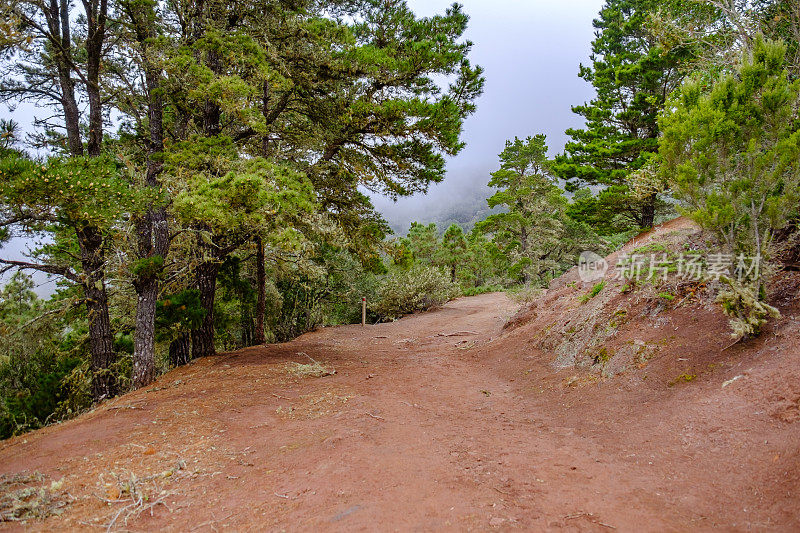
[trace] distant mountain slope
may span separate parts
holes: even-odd
[[[377,209],[383,215],[396,235],[402,236],[406,234],[412,222],[419,222],[424,224],[435,223],[442,233],[452,223],[460,225],[465,231],[469,231],[479,222],[483,220],[499,209],[489,209],[487,199],[495,192],[484,184],[472,183],[459,186],[450,186],[445,190],[434,189],[429,195],[417,195],[413,197],[400,199],[396,203],[382,198],[373,199]]]

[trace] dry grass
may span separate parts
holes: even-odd
[[[314,359],[304,352],[299,352],[298,355],[308,358],[311,362],[307,364],[293,362],[287,364],[287,372],[294,376],[303,378],[310,377],[319,378],[334,375],[337,371],[331,366],[322,364]]]
[[[121,505],[108,517],[108,522],[102,526],[108,531],[126,525],[129,520],[137,518],[143,513],[148,512],[152,517],[155,507],[162,506],[170,510],[165,502],[166,498],[172,494],[163,488],[173,478],[178,471],[183,470],[183,462],[179,461],[174,468],[150,476],[140,477],[131,472],[118,473],[114,472],[109,473],[110,481],[105,481],[105,476],[100,475],[100,484],[106,494],[98,499],[111,506]]]
[[[333,375],[337,372],[331,367],[326,366],[318,362],[308,364],[294,363],[287,364],[287,371],[291,374],[297,377],[310,377],[319,378]]]
[[[14,475],[0,475],[0,522],[9,521],[24,521],[32,519],[43,519],[53,515],[59,515],[72,499],[67,493],[62,491],[62,481],[53,481],[48,486],[45,482],[45,476],[39,473],[28,474],[21,473]]]
[[[528,285],[526,286],[519,287],[506,291],[507,294],[511,300],[518,304],[527,305],[532,303],[541,297],[544,293],[544,289],[537,287]]]

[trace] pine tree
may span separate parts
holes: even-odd
[[[351,254],[368,270],[381,270],[381,247],[388,229],[363,188],[395,197],[421,191],[444,177],[444,157],[462,150],[461,129],[483,87],[482,69],[469,64],[471,44],[462,37],[469,19],[457,4],[435,17],[417,17],[403,0],[288,0],[229,3],[214,1],[86,0],[82,17],[69,2],[44,3],[24,0],[0,9],[8,17],[0,26],[0,54],[7,76],[0,84],[3,101],[36,101],[56,110],[36,144],[73,159],[56,158],[37,171],[35,162],[18,154],[4,161],[3,219],[0,223],[0,239],[14,231],[53,231],[55,244],[40,251],[37,262],[5,264],[60,274],[84,289],[90,320],[92,358],[97,369],[97,398],[114,394],[119,389],[109,368],[116,361],[109,309],[110,297],[132,307],[130,285],[135,291],[136,317],[113,317],[135,327],[132,382],[138,388],[155,378],[155,316],[164,296],[194,289],[203,310],[192,322],[194,355],[214,354],[214,300],[220,266],[237,258],[256,264],[256,326],[252,342],[264,341],[268,260],[305,263],[298,271],[317,282],[332,264],[315,261],[327,245]],[[69,181],[83,197],[56,197],[38,181],[26,198],[25,186],[65,169],[73,170]],[[115,213],[106,212],[109,194],[120,199]],[[86,181],[87,172],[95,172],[104,182]],[[120,125],[117,131],[108,130],[108,116]],[[252,182],[262,183],[266,190],[253,193]],[[105,279],[111,272],[118,283],[107,286]]]
[[[122,15],[119,19],[119,36],[126,46],[115,49],[118,62],[109,61],[107,66],[124,85],[113,93],[121,96],[116,106],[130,122],[135,146],[145,146],[143,153],[136,150],[133,160],[138,161],[144,186],[154,191],[161,190],[164,184],[162,179],[164,148],[164,98],[161,93],[165,75],[159,59],[170,44],[170,39],[163,37],[165,25],[157,3],[151,0],[119,0],[117,7]],[[169,219],[163,198],[132,219],[136,237],[134,253],[136,259],[131,268],[133,275],[131,281],[137,295],[132,376],[133,386],[138,388],[150,384],[155,378],[155,319],[162,277],[170,243]]]
[[[487,202],[491,208],[502,206],[505,210],[490,216],[477,226],[483,231],[492,235],[492,240],[504,254],[508,262],[508,276],[525,284],[540,282],[553,277],[569,264],[580,251],[597,248],[597,237],[584,223],[574,220],[567,214],[568,202],[548,172],[546,136],[540,134],[523,140],[516,138],[506,143],[506,148],[500,155],[501,168],[493,174],[489,185],[499,189]]]
[[[766,265],[774,253],[775,236],[798,212],[797,207],[800,200],[800,132],[798,127],[800,100],[800,81],[791,82],[785,64],[786,45],[756,37],[752,53],[746,54],[736,72],[719,78],[709,92],[704,92],[703,84],[695,80],[685,84],[675,96],[661,120],[663,134],[660,150],[663,174],[671,183],[692,218],[715,235],[726,253],[756,259],[758,268],[746,263],[738,274],[732,271],[722,279],[731,287],[720,295],[725,311],[730,315],[735,336],[739,338],[756,334],[770,316],[778,312],[764,302]],[[739,267],[737,259],[732,266]]]
[[[12,18],[18,21],[20,35],[11,39],[6,76],[0,84],[0,100],[13,103],[24,101],[35,102],[55,113],[43,121],[46,131],[39,139],[41,147],[53,149],[74,161],[60,158],[41,170],[26,169],[15,155],[8,163],[8,172],[17,174],[15,181],[8,184],[0,201],[26,218],[22,220],[13,217],[0,221],[0,227],[24,222],[30,227],[55,229],[57,247],[48,247],[49,262],[22,262],[2,261],[7,265],[57,274],[79,285],[82,289],[88,313],[93,377],[93,394],[96,399],[114,396],[121,389],[112,368],[118,359],[114,349],[106,276],[110,221],[107,212],[95,217],[94,201],[106,207],[106,186],[123,195],[122,186],[113,179],[119,176],[117,170],[104,152],[104,117],[111,111],[101,92],[106,74],[102,67],[108,55],[109,7],[107,0],[88,0],[82,4],[84,13],[80,17],[69,2],[39,2],[22,0],[12,4]],[[51,172],[66,180],[80,176],[73,184],[82,189],[86,196],[64,198],[41,186],[42,196],[17,197],[21,184],[16,179],[48,180]],[[54,212],[61,213],[67,210],[69,224],[49,218]],[[71,211],[71,207],[83,203],[86,216]],[[79,257],[79,265],[71,265],[65,257]]]
[[[559,220],[553,216],[551,203],[560,192],[546,173],[547,157],[546,139],[544,135],[537,135],[523,140],[516,138],[506,143],[505,149],[500,155],[501,168],[493,173],[489,185],[499,189],[488,201],[489,208],[501,206],[507,211],[491,215],[479,225],[483,231],[492,233],[494,242],[505,252],[510,261],[509,274],[527,284],[532,280],[533,265],[549,256],[549,250],[555,249],[561,225]]]
[[[681,65],[691,54],[691,48],[686,46],[664,49],[649,29],[649,17],[659,6],[655,0],[607,0],[594,24],[597,31],[592,46],[591,66],[580,66],[580,76],[594,87],[596,95],[592,102],[573,107],[573,111],[585,119],[585,128],[566,130],[572,140],[566,145],[564,154],[557,157],[552,169],[557,176],[567,181],[571,191],[585,186],[600,187],[600,193],[590,201],[585,201],[580,214],[584,220],[607,234],[634,226],[645,228],[653,225],[658,199],[653,193],[639,199],[631,194],[629,179],[632,172],[643,168],[658,150],[659,131],[657,117],[667,97],[683,80]]]
[[[459,266],[464,264],[468,258],[468,244],[462,228],[456,224],[451,224],[443,235],[441,245],[440,263],[449,270],[451,282],[455,283],[457,279],[457,273]]]
[[[314,190],[305,176],[290,169],[271,164],[260,158],[244,161],[232,159],[222,165],[230,170],[225,172],[196,173],[190,186],[180,193],[175,200],[175,210],[182,225],[192,229],[196,234],[195,282],[205,313],[202,321],[192,332],[192,349],[194,358],[215,353],[214,332],[214,305],[219,268],[233,252],[257,237],[277,248],[295,248],[305,237],[296,227],[299,218],[312,218],[317,208]],[[212,152],[211,159],[219,159],[219,154],[230,150],[230,141],[221,146],[218,153]]]
[[[402,240],[402,244],[412,253],[415,262],[432,265],[440,253],[440,243],[438,237],[438,231],[435,223],[425,225],[418,222],[412,222],[406,237]]]
[[[305,173],[313,183],[321,208],[343,231],[347,247],[359,255],[366,264],[379,265],[379,247],[388,229],[359,187],[364,186],[394,196],[426,189],[429,183],[444,177],[444,154],[456,154],[463,146],[460,139],[462,121],[474,110],[474,100],[482,91],[481,69],[471,66],[467,57],[472,44],[461,40],[468,19],[457,6],[431,19],[415,17],[404,1],[362,0],[331,6],[309,2],[283,2],[272,5],[248,4],[233,6],[197,2],[198,12],[182,30],[178,41],[187,44],[167,63],[167,89],[176,112],[174,137],[212,143],[230,139],[236,152],[265,157]],[[206,278],[214,274],[203,267],[197,270],[197,283],[210,286],[202,295],[213,289]],[[211,309],[209,309],[201,338],[211,339]],[[174,4],[181,14],[193,13],[194,2]],[[194,352],[199,355],[213,354],[213,347],[206,343]],[[259,276],[259,307],[263,307],[264,276]],[[435,80],[448,79],[452,85],[443,91]],[[341,11],[341,18],[331,19],[328,7]],[[255,256],[263,264],[261,252]]]

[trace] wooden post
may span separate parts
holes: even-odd
[[[362,297],[362,326],[366,326],[366,297]]]

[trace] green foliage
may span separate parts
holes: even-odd
[[[105,327],[91,329],[92,364],[132,351],[134,327],[148,336],[149,317],[132,312],[138,304],[134,292],[156,295],[156,349],[164,352],[166,343],[190,338],[213,339],[212,322],[227,347],[251,344],[258,291],[265,290],[267,337],[285,341],[321,324],[356,321],[358,297],[376,298],[385,268],[381,251],[388,227],[373,207],[365,189],[395,197],[422,191],[445,176],[445,158],[463,150],[462,126],[483,90],[482,68],[470,64],[471,43],[463,38],[469,18],[458,4],[433,17],[417,17],[404,1],[360,0],[332,3],[305,1],[247,4],[201,3],[189,10],[178,3],[124,2],[109,7],[115,18],[100,38],[103,60],[96,79],[81,78],[75,89],[79,107],[85,107],[87,91],[98,89],[103,102],[90,101],[92,123],[81,108],[70,125],[70,89],[58,84],[59,60],[70,62],[78,80],[92,50],[83,40],[96,19],[78,16],[69,2],[51,8],[58,18],[37,3],[26,3],[25,12],[42,27],[12,19],[0,24],[0,59],[8,76],[0,84],[0,99],[37,101],[56,109],[37,142],[54,153],[75,155],[36,160],[14,149],[17,128],[10,122],[0,122],[0,243],[19,233],[34,238],[47,233],[46,244],[36,247],[30,262],[12,264],[64,277],[64,295],[35,309],[97,304],[92,313],[80,315],[66,334],[62,318],[32,322],[31,310],[14,312],[14,325],[3,325],[3,347],[15,369],[27,368],[31,378],[9,384],[7,391],[46,390],[54,396],[58,379],[78,386],[87,371],[85,364],[59,370],[44,358],[84,357],[87,319]],[[415,247],[400,245],[396,263],[412,270],[414,261],[450,267],[453,279],[466,279],[468,268],[460,268],[470,252],[467,236],[453,229],[441,243],[434,227],[432,248],[410,236]],[[77,38],[65,45],[45,30],[56,19]],[[119,129],[95,138],[103,116],[113,118]],[[118,365],[100,369],[125,376],[133,358],[123,357]],[[47,335],[33,336],[39,324],[53,328]],[[70,339],[68,347],[55,342],[59,334]],[[154,340],[137,337],[137,348]],[[41,90],[56,83],[60,91]]]
[[[286,167],[272,164],[259,158],[250,161],[231,163],[239,168],[226,172],[219,177],[197,174],[191,186],[176,196],[174,209],[183,222],[207,232],[210,237],[216,237],[231,241],[243,241],[249,236],[264,233],[277,244],[290,249],[297,248],[301,235],[294,226],[280,224],[314,212],[315,202],[313,187],[305,176]]]
[[[435,224],[424,225],[413,221],[407,235],[401,242],[403,246],[410,251],[415,261],[428,265],[432,265],[440,254],[441,245],[438,239],[437,228]]]
[[[162,272],[164,265],[164,258],[158,254],[150,257],[139,259],[131,265],[131,275],[138,277],[149,277],[154,276]]]
[[[606,245],[606,249],[611,250],[619,250],[624,245],[639,234],[641,230],[637,229],[631,229],[627,231],[603,236]]]
[[[489,288],[491,292],[502,289],[509,281],[503,274],[507,264],[507,259],[498,247],[496,243],[489,239],[479,227],[474,227],[467,236],[467,256],[464,266],[459,272],[459,276],[466,295],[468,290],[473,289]]]
[[[792,76],[800,74],[800,3],[796,0],[765,0],[718,2],[700,2],[681,0],[662,1],[658,10],[652,13],[650,27],[664,47],[671,48],[691,46],[697,50],[696,57],[690,64],[692,72],[705,82],[712,83],[721,73],[734,71],[740,61],[742,51],[751,50],[760,32],[767,38],[782,41],[787,45],[787,68]]]
[[[274,272],[274,287],[269,287],[267,322],[275,339],[280,341],[289,340],[321,325],[361,323],[361,298],[366,297],[369,302],[375,302],[380,284],[381,269],[371,270],[365,267],[355,255],[344,249],[322,244],[313,257],[299,263],[285,262]],[[376,321],[379,317],[370,309],[367,320]]]
[[[500,155],[501,168],[493,174],[489,185],[499,189],[487,202],[490,207],[502,206],[505,211],[491,215],[477,226],[479,230],[491,236],[492,241],[506,261],[507,277],[525,284],[542,284],[555,277],[574,264],[575,257],[585,250],[598,249],[599,240],[590,228],[584,223],[577,221],[568,215],[568,202],[563,193],[547,174],[548,165],[546,140],[544,134],[522,140],[517,138],[506,143],[506,148]]]
[[[157,302],[156,320],[157,340],[171,340],[178,334],[187,332],[199,325],[205,315],[205,311],[200,302],[199,292],[195,289],[186,289],[163,298]]]
[[[445,232],[442,238],[440,257],[438,262],[448,270],[451,274],[451,283],[457,282],[457,275],[460,265],[463,265],[467,260],[469,253],[467,240],[461,227],[453,223]]]
[[[52,158],[43,164],[35,161],[17,152],[7,152],[6,156],[0,158],[0,200],[14,216],[29,221],[26,230],[37,231],[48,229],[52,223],[78,229],[88,226],[110,228],[119,221],[122,214],[137,211],[153,198],[148,194],[133,187],[120,176],[118,163],[109,157],[81,158]]]
[[[504,288],[500,285],[484,285],[480,286],[474,287],[469,286],[462,289],[462,295],[466,297],[474,296],[482,294],[498,292],[502,292]]]
[[[385,251],[391,260],[392,264],[404,268],[408,268],[415,262],[414,254],[407,239],[392,239],[385,244]]]
[[[3,399],[3,411],[0,415],[0,438],[5,438],[24,431],[44,426],[48,423],[60,404],[69,398],[69,391],[64,385],[66,378],[78,367],[84,362],[79,358],[60,358],[53,365],[48,365],[44,356],[37,354],[37,362],[31,361],[32,364],[42,363],[43,367],[26,369],[28,372],[35,375],[35,381],[26,384],[25,388]]]
[[[543,295],[543,291],[542,288],[529,285],[518,285],[507,290],[507,293],[512,300],[521,304],[530,304]]]
[[[732,332],[731,333],[732,338],[737,340],[757,336],[770,319],[780,318],[780,311],[764,301],[763,288],[753,283],[742,283],[737,280],[727,277],[721,278],[726,287],[718,293],[717,300],[722,306],[723,311],[729,318]]]
[[[672,387],[680,383],[689,383],[697,379],[698,376],[695,374],[686,372],[678,376],[672,380],[667,384],[668,387]]]
[[[227,350],[231,350],[252,345],[254,322],[253,312],[256,303],[257,293],[253,286],[254,284],[246,268],[246,264],[239,256],[228,256],[221,266],[218,279],[218,289],[215,301],[214,324],[218,334],[218,340]]]
[[[445,268],[449,274],[451,282],[460,284],[466,293],[477,294],[487,291],[486,287],[499,290],[504,286],[515,281],[509,281],[505,273],[508,261],[495,242],[489,240],[480,227],[476,227],[467,234],[457,224],[453,224],[439,237],[435,224],[424,225],[413,221],[406,237],[391,241],[387,245],[386,250],[394,265],[406,269],[415,264]]]
[[[79,336],[81,321],[65,321],[52,309],[34,293],[32,279],[18,272],[0,292],[0,439],[40,427],[51,421],[61,419],[86,408],[91,402],[88,386],[89,376],[81,372],[86,370],[85,359],[80,355],[83,351],[82,342],[73,343],[74,337]],[[69,322],[72,327],[72,334],[65,334]]]
[[[359,167],[361,183],[390,195],[405,195],[426,189],[429,182],[437,182],[444,178],[444,154],[454,155],[464,147],[460,139],[462,121],[475,110],[474,100],[483,92],[482,68],[472,66],[467,58],[473,43],[460,39],[467,27],[468,17],[456,3],[443,14],[427,18],[417,18],[404,1],[387,3],[374,0],[358,2],[357,22],[350,28],[356,46],[346,46],[340,58],[346,70],[354,73],[343,92],[352,94],[346,101],[347,107],[339,122],[337,135],[344,141],[333,158],[341,162],[340,171]],[[368,143],[358,142],[364,133],[382,133]],[[447,85],[443,91],[437,78],[445,78]]]
[[[800,2],[796,0],[762,0],[758,5],[754,14],[757,18],[764,33],[769,38],[783,41],[787,45],[786,62],[787,69],[794,78],[800,75]]]
[[[595,297],[604,289],[606,284],[604,280],[594,285],[590,292],[580,297],[580,303],[586,303]]]
[[[599,294],[605,287],[605,282],[600,282],[593,287],[589,294],[589,298],[593,298]]]
[[[751,55],[745,56],[735,74],[721,76],[707,93],[697,81],[689,82],[677,92],[661,121],[664,133],[661,143],[662,171],[671,180],[677,195],[685,205],[687,214],[716,237],[727,253],[757,258],[761,267],[744,273],[743,279],[728,279],[729,289],[719,295],[737,338],[756,334],[768,317],[776,312],[764,304],[761,297],[764,275],[774,251],[776,234],[796,215],[800,196],[800,132],[797,126],[800,101],[800,81],[791,81],[784,66],[785,45],[758,37]]]
[[[594,24],[596,37],[592,44],[592,66],[581,66],[580,76],[595,87],[596,96],[590,103],[573,107],[573,111],[585,119],[586,128],[566,130],[572,140],[566,145],[564,154],[557,157],[552,167],[555,174],[566,180],[573,191],[585,185],[601,186],[597,197],[582,196],[570,212],[576,219],[587,223],[603,234],[615,233],[635,227],[645,228],[653,224],[657,202],[654,193],[638,197],[632,193],[630,180],[631,174],[645,167],[658,149],[659,128],[656,117],[663,108],[667,95],[679,85],[682,79],[681,64],[693,56],[690,46],[664,47],[653,37],[649,23],[651,14],[660,7],[657,0],[607,0]]]
[[[614,354],[613,352],[608,350],[605,346],[601,346],[593,356],[593,364],[605,365],[609,361],[610,361]]]
[[[731,252],[767,254],[775,231],[783,227],[796,210],[800,194],[798,187],[800,180],[800,134],[796,126],[800,84],[789,81],[782,62],[786,47],[781,44],[759,40],[752,56],[745,58],[736,75],[721,77],[708,94],[697,83],[689,82],[676,94],[671,112],[662,117],[664,133],[662,142],[663,172],[672,175],[677,194],[687,205],[690,215],[702,226],[714,232]]]
[[[442,305],[459,294],[459,290],[457,286],[451,283],[447,275],[437,268],[418,264],[406,270],[400,269],[390,270],[377,292],[377,300],[369,307],[384,320],[396,319],[416,311],[426,310],[432,307]]]

